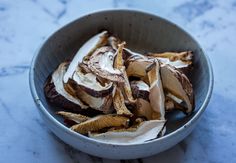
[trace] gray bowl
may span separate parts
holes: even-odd
[[[213,75],[211,65],[209,60],[198,43],[186,32],[174,24],[164,19],[154,15],[138,11],[124,10],[108,10],[94,13],[84,16],[76,20],[65,26],[52,35],[40,48],[32,62],[30,73],[30,83],[31,93],[41,115],[47,125],[52,131],[57,136],[66,143],[81,151],[97,156],[114,159],[129,159],[140,158],[156,154],[173,146],[185,138],[193,130],[209,102],[213,87]],[[194,69],[191,78],[195,94],[195,101],[196,107],[194,113],[190,116],[186,117],[181,113],[175,113],[168,116],[169,122],[167,125],[167,132],[165,136],[148,142],[131,145],[124,145],[103,143],[84,136],[72,131],[63,124],[63,120],[55,114],[56,109],[49,105],[45,98],[43,90],[44,83],[49,74],[62,62],[67,59],[71,59],[81,45],[92,36],[103,29],[106,29],[115,34],[127,42],[128,47],[136,51],[142,52],[147,51],[154,52],[175,51],[192,50],[194,53]]]

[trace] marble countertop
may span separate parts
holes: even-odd
[[[28,73],[31,60],[36,50],[45,39],[56,30],[71,21],[85,14],[96,10],[112,8],[132,8],[150,12],[171,20],[189,32],[198,40],[209,56],[213,66],[215,79],[213,95],[208,107],[196,129],[182,142],[170,149],[166,151],[151,157],[137,160],[122,161],[120,162],[142,162],[146,163],[167,162],[215,162],[219,163],[226,162],[236,162],[236,98],[236,51],[236,0],[217,0],[213,1],[207,0],[169,0],[161,1],[141,0],[137,1],[133,0],[95,0],[91,1],[75,0],[10,0],[1,0],[0,3],[0,162],[84,162],[94,162],[115,163],[120,161],[116,160],[110,160],[94,157],[73,149],[56,138],[49,130],[42,120],[34,104],[30,93],[28,81]]]

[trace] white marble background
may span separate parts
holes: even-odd
[[[200,43],[206,51],[212,62],[214,70],[215,80],[215,85],[213,95],[210,103],[200,123],[190,136],[179,144],[168,150],[152,157],[137,160],[121,161],[122,162],[143,162],[147,163],[166,162],[215,162],[219,163],[224,162],[230,163],[236,162],[236,99],[236,85],[236,12],[236,0],[217,0],[213,1],[207,0],[167,0],[163,1],[159,0],[154,1],[148,0],[91,0],[89,1],[81,0],[0,0],[0,162],[79,162],[121,162],[93,157],[81,152],[75,150],[61,142],[49,131],[39,115],[30,94],[28,82],[28,73],[31,60],[37,48],[49,35],[62,26],[86,13],[96,10],[111,8],[135,8],[154,13],[170,20],[176,23],[192,34]]]

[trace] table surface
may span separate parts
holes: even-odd
[[[230,0],[223,1],[219,0],[212,1],[208,0],[169,0],[161,1],[141,0],[137,1],[133,0],[96,0],[92,1],[74,0],[24,0],[20,1],[14,0],[1,0],[0,3],[0,132],[0,162],[90,162],[102,162],[106,163],[111,162],[121,162],[118,160],[111,160],[94,157],[73,149],[62,142],[52,134],[42,120],[35,106],[30,93],[28,81],[28,73],[30,66],[31,60],[36,50],[43,41],[56,30],[71,21],[87,13],[97,10],[115,8],[132,8],[150,12],[168,19],[176,23],[194,36],[205,50],[213,65],[215,81],[213,94],[210,102],[200,122],[192,133],[182,142],[170,149],[154,156],[137,160],[130,160],[126,162],[142,162],[146,163],[167,162],[228,162],[236,162],[236,112],[235,108],[236,104],[235,96],[236,71],[235,67],[236,63],[235,51],[236,43],[236,1]]]

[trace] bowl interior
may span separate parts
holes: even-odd
[[[207,62],[207,60],[198,44],[185,32],[175,25],[155,16],[133,11],[105,11],[85,16],[69,24],[58,31],[49,38],[43,45],[39,51],[34,64],[34,77],[34,84],[39,98],[47,111],[59,121],[63,122],[61,118],[55,115],[56,108],[49,105],[46,100],[44,94],[43,89],[46,79],[55,69],[59,64],[67,59],[72,59],[79,47],[90,37],[104,29],[116,35],[127,42],[127,47],[135,51],[141,52],[154,52],[177,51],[192,50],[194,53],[194,68],[190,79],[193,85],[195,97],[195,110],[193,114],[187,117],[182,113],[178,112],[168,115],[167,134],[172,132],[179,128],[186,123],[198,112],[204,101],[207,95],[208,89],[210,85],[210,79],[209,75],[210,71]]]

